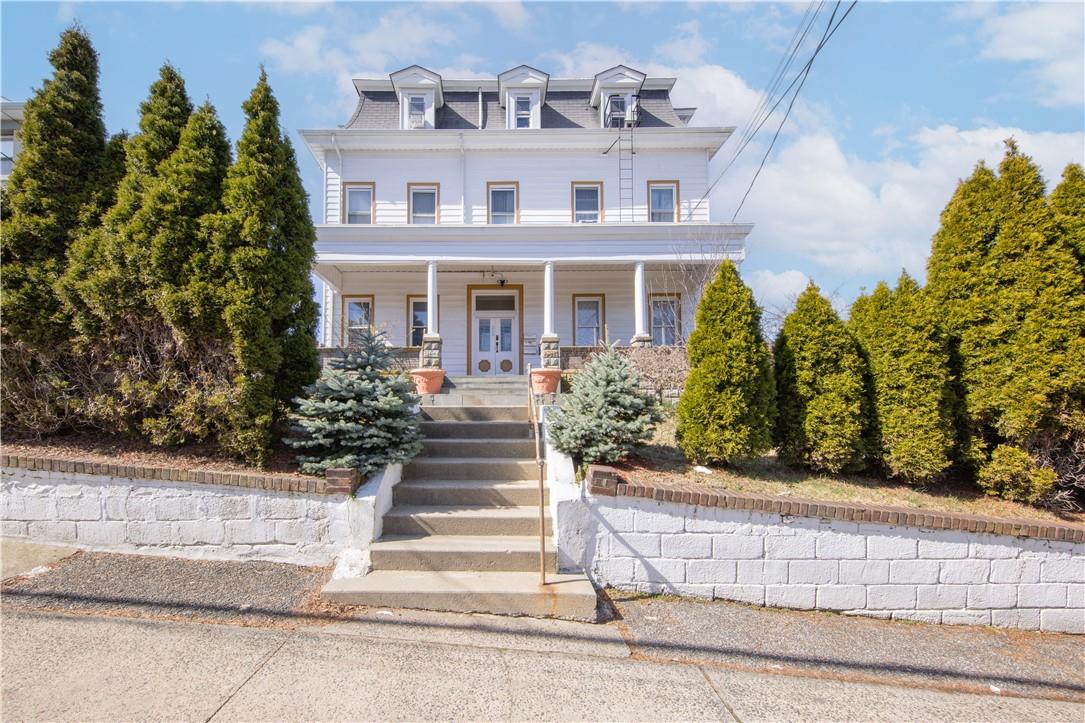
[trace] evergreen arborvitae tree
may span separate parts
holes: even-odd
[[[140,104],[140,132],[125,143],[125,173],[117,189],[114,204],[103,216],[101,226],[81,235],[73,244],[69,257],[69,267],[60,284],[60,291],[72,312],[75,327],[85,344],[116,345],[118,335],[134,331],[138,335],[147,311],[147,292],[144,285],[150,242],[145,228],[132,222],[143,203],[145,189],[158,175],[159,167],[175,150],[192,110],[183,79],[172,66],[166,64],[160,70],[159,78],[150,87],[148,98]]]
[[[1074,250],[1080,264],[1085,264],[1085,171],[1081,164],[1071,163],[1064,170],[1061,181],[1051,194],[1050,201],[1059,223],[1061,233]]]
[[[866,418],[863,364],[856,344],[828,301],[812,282],[797,300],[796,307],[786,318],[774,346],[777,409],[774,439],[780,457],[791,464],[801,464],[818,471],[833,472],[861,469],[865,463],[869,423]]]
[[[309,275],[314,254],[315,235],[292,148],[279,129],[279,107],[267,82],[266,74],[263,70],[250,98],[243,105],[247,121],[224,187],[223,212],[211,220],[214,257],[224,288],[224,315],[237,365],[238,402],[231,412],[231,432],[226,441],[229,448],[253,461],[263,461],[272,438],[272,427],[284,411],[289,400],[316,377],[318,370],[315,336],[316,309]]]
[[[418,454],[422,447],[418,416],[412,409],[418,402],[413,383],[404,374],[389,374],[390,352],[381,336],[363,332],[356,346],[339,358],[331,359],[315,384],[305,389],[306,396],[295,399],[297,410],[293,417],[293,435],[283,441],[302,452],[297,458],[303,473],[320,474],[331,468],[357,468],[365,476],[375,473],[387,465],[405,462]]]
[[[47,350],[67,339],[69,326],[53,287],[64,268],[67,249],[79,227],[85,205],[92,201],[106,163],[106,137],[98,85],[98,56],[85,32],[75,26],[63,32],[58,45],[48,56],[55,73],[25,105],[23,122],[18,131],[21,148],[2,197],[3,238],[0,255],[2,267],[2,314],[4,335],[8,340],[25,342],[33,348]]]
[[[728,463],[737,458],[764,452],[771,447],[774,392],[771,358],[761,332],[760,311],[749,288],[743,283],[734,264],[726,260],[706,288],[697,309],[696,326],[689,339],[688,352],[691,369],[677,407],[677,436],[679,445],[687,457],[697,462]]]
[[[901,275],[895,290],[890,291],[886,284],[880,282],[871,295],[860,296],[852,306],[848,325],[868,363],[874,391],[873,405],[879,448],[874,451],[889,474],[910,483],[924,483],[942,474],[951,465],[954,440],[954,398],[952,393],[948,346],[936,316],[915,281],[905,273]]]
[[[601,352],[594,355],[573,379],[571,392],[563,396],[560,407],[548,417],[549,437],[556,448],[574,459],[575,463],[614,462],[622,459],[651,438],[653,428],[663,418],[655,397],[640,390],[640,378],[631,363],[608,344]]]

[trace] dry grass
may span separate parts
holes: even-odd
[[[653,441],[622,466],[639,480],[703,485],[725,488],[731,491],[829,501],[863,503],[996,517],[1038,519],[1081,523],[1085,522],[1084,513],[1062,513],[986,496],[969,481],[949,480],[921,488],[891,481],[879,476],[866,474],[820,474],[786,466],[774,454],[734,464],[726,468],[714,467],[711,474],[697,472],[676,446],[674,417],[669,417],[657,429]]]

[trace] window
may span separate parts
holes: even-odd
[[[426,101],[425,96],[417,95],[411,95],[408,100],[408,128],[412,129],[425,127]]]
[[[409,224],[436,224],[438,220],[439,184],[408,184]]]
[[[603,338],[605,306],[605,297],[599,296],[573,295],[574,321],[574,342],[576,346],[597,346]]]
[[[359,342],[360,333],[365,330],[373,330],[373,296],[353,296],[344,298],[344,316],[343,320],[345,345],[349,347],[356,346]]]
[[[623,127],[626,119],[626,109],[627,101],[625,96],[621,95],[610,95],[608,101],[608,105],[606,109],[606,116],[605,121],[607,127],[616,128]]]
[[[488,183],[488,224],[513,224],[518,223],[518,184],[514,182],[507,183]]]
[[[11,173],[15,152],[14,147],[15,143],[13,135],[0,136],[0,173],[5,176]]]
[[[660,294],[652,294],[650,303],[651,313],[651,329],[653,345],[673,345],[678,343],[681,337],[680,316],[680,297],[676,295]]]
[[[344,223],[351,224],[374,224],[375,192],[375,185],[368,183],[360,183],[356,184],[344,184],[346,199],[344,217]]]
[[[678,181],[656,182],[650,181],[648,185],[649,205],[649,221],[654,222],[674,222],[677,216],[678,204]]]
[[[602,183],[584,183],[574,182],[572,187],[573,219],[574,223],[600,223],[602,219]]]
[[[519,129],[532,127],[532,105],[530,96],[515,96],[515,128]]]
[[[411,347],[420,347],[427,328],[427,311],[428,305],[426,296],[408,297],[407,345]]]

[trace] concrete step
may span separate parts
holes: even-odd
[[[445,421],[519,421],[526,424],[529,417],[529,410],[525,403],[518,406],[509,405],[505,406],[422,406],[421,411],[422,420]]]
[[[537,572],[539,564],[539,537],[517,536],[432,535],[419,537],[386,536],[371,545],[370,552],[373,570],[452,571],[470,570],[483,571]],[[546,563],[548,571],[556,571],[556,554],[550,538],[546,539]]]
[[[444,386],[455,388],[466,386],[497,386],[512,385],[526,388],[528,381],[528,375],[496,376],[456,375],[450,375],[445,377]]]
[[[403,480],[434,479],[482,480],[516,480],[538,478],[538,466],[534,458],[487,458],[453,457],[416,457],[407,464],[403,471]]]
[[[514,406],[526,404],[527,392],[526,388],[518,391],[504,391],[500,390],[486,391],[473,390],[469,391],[457,391],[446,393],[421,395],[421,406],[426,407],[450,406],[457,407],[464,406],[468,407],[475,406],[487,407],[492,406]]]
[[[383,517],[383,535],[505,535],[524,536],[539,535],[538,506],[516,506],[510,507],[460,505],[420,506],[409,505],[395,506]],[[545,521],[546,533],[550,533],[551,526],[548,515]]]
[[[529,506],[538,504],[538,480],[507,481],[428,480],[402,481],[394,489],[394,502],[398,505],[431,505],[513,506]],[[544,504],[548,503],[548,489],[544,488]]]
[[[447,438],[424,440],[422,457],[489,457],[534,458],[536,451],[536,443],[534,439],[504,439],[496,438],[484,439]]]
[[[322,589],[322,598],[340,604],[380,607],[404,607],[444,611],[471,612],[565,618],[594,621],[596,617],[596,593],[589,580],[582,574],[548,575],[549,585],[540,586],[537,572],[424,571],[376,570],[363,577],[332,580]]]
[[[424,437],[428,439],[445,439],[449,438],[470,439],[515,439],[531,438],[531,425],[526,419],[517,421],[421,421],[420,426]]]

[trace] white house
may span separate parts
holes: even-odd
[[[0,188],[6,186],[15,159],[19,151],[19,143],[15,133],[23,121],[24,102],[10,101],[5,98],[0,98]]]
[[[450,80],[415,64],[381,79],[355,79],[358,105],[345,127],[300,131],[323,172],[323,218],[317,226],[315,274],[324,282],[322,347],[343,347],[362,326],[385,332],[391,344],[450,375],[517,375],[529,366],[557,369],[566,347],[595,346],[604,336],[623,345],[675,344],[690,333],[704,271],[725,258],[741,261],[750,225],[709,222],[709,161],[731,134],[732,128],[688,126],[695,108],[674,108],[669,97],[675,78],[654,78],[620,64],[589,79],[556,78],[524,64],[487,80]]]

